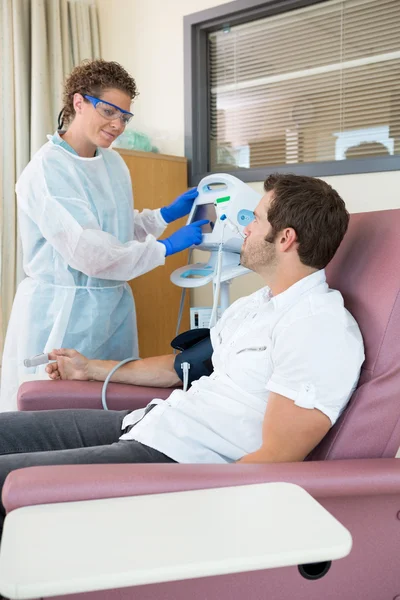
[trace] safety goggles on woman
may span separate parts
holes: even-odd
[[[86,94],[82,96],[88,100],[99,113],[102,117],[108,120],[114,120],[119,118],[125,126],[129,123],[133,116],[133,114],[113,104],[101,99]]]

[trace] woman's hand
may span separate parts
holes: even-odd
[[[64,380],[76,380],[85,381],[89,380],[89,359],[84,356],[75,350],[71,349],[56,349],[48,354],[50,360],[55,360],[56,362],[48,364],[46,367],[46,371],[51,379],[55,380],[59,379]]]
[[[197,188],[192,188],[181,195],[172,202],[169,206],[161,208],[161,214],[165,221],[169,223],[189,214],[192,208],[195,199],[198,195],[198,191]]]

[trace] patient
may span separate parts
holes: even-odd
[[[357,384],[364,357],[363,342],[357,323],[344,307],[341,294],[328,288],[323,269],[333,257],[346,231],[349,217],[342,199],[327,183],[317,179],[292,175],[273,175],[264,182],[265,194],[257,207],[254,221],[245,229],[246,237],[241,254],[241,263],[261,276],[266,285],[263,289],[234,303],[211,331],[213,373],[196,381],[187,392],[175,388],[166,401],[154,401],[139,422],[136,411],[68,410],[7,413],[0,414],[0,487],[11,470],[32,465],[162,462],[197,463],[252,463],[300,461],[319,443],[342,412]],[[131,384],[175,387],[180,381],[174,369],[174,355],[146,359],[128,364],[115,373],[113,380]],[[72,350],[55,350],[51,357],[58,361],[46,367],[52,379],[104,380],[115,362],[109,361],[91,361]]]

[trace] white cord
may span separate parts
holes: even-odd
[[[182,288],[178,317],[175,335],[175,337],[178,336],[181,325],[182,318],[183,314],[185,298],[186,294],[186,288]],[[188,260],[188,265],[192,263],[191,262],[193,252],[193,248],[192,247],[189,251]],[[175,347],[173,353],[176,354],[176,350]]]
[[[214,289],[214,297],[212,311],[209,325],[210,329],[216,325],[217,319],[218,303],[219,301],[220,285],[221,269],[222,261],[222,242],[220,244],[218,252],[216,269],[215,274],[216,283],[213,285]]]
[[[217,258],[217,262],[215,272],[215,278],[216,280],[214,290],[214,298],[212,310],[209,327],[211,328],[214,327],[218,319],[217,312],[218,314],[218,306],[220,290],[221,269],[222,265],[222,253],[224,237],[225,227],[225,221],[222,221],[222,228],[221,239],[219,245]]]
[[[105,410],[109,410],[108,407],[106,400],[106,393],[108,384],[113,374],[122,366],[129,362],[140,360],[139,358],[130,357],[122,361],[115,366],[110,372],[105,380],[103,385],[102,388],[102,392],[101,396],[103,409]]]

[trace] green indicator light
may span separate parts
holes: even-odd
[[[225,196],[227,197],[223,197],[219,198],[216,200],[217,204],[229,201],[230,200],[230,196]]]

